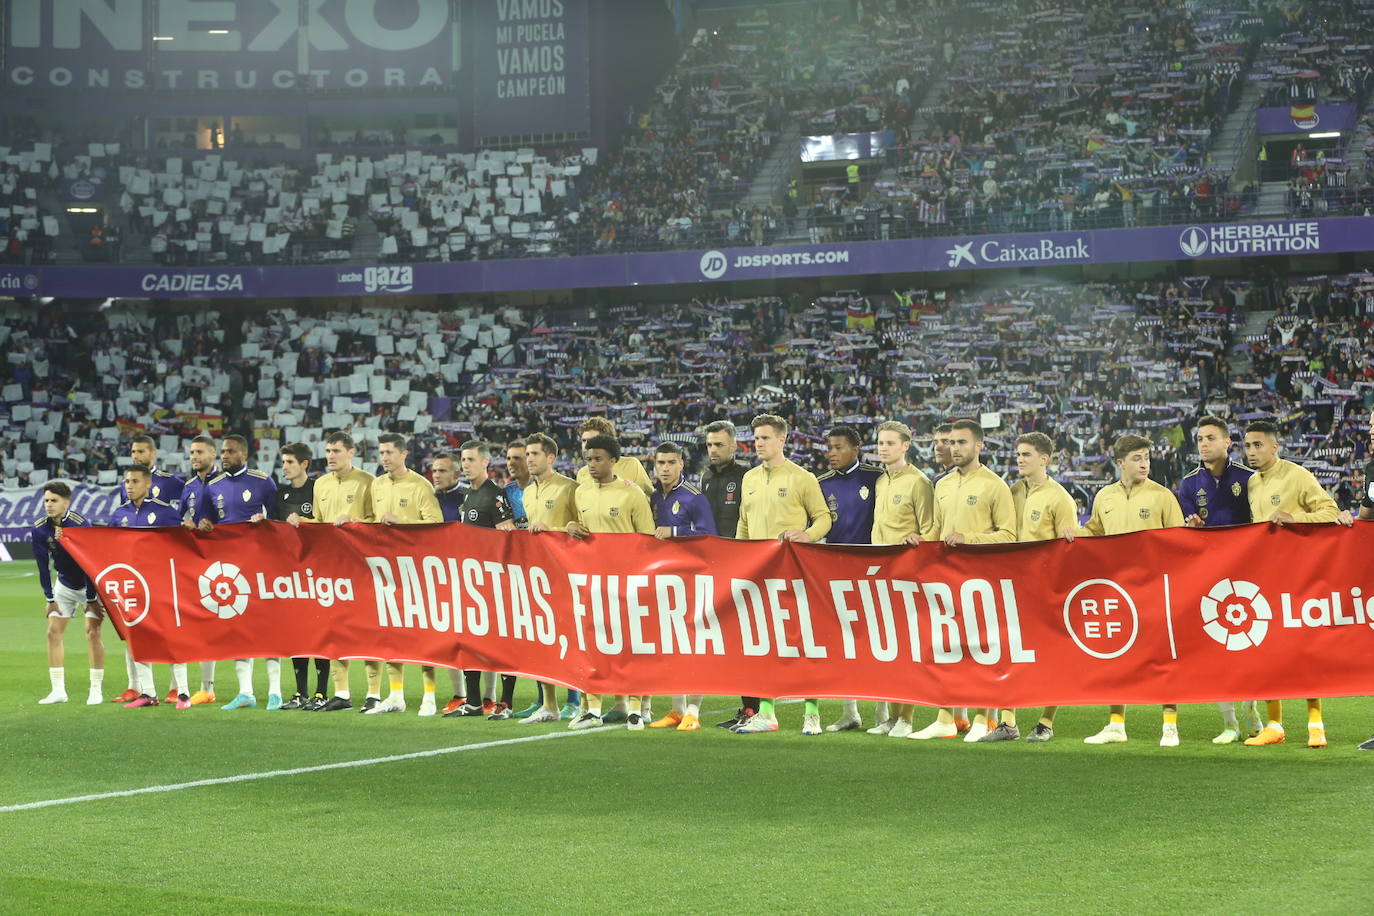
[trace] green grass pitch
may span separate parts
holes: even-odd
[[[247,710],[87,707],[84,640],[74,626],[68,635],[69,705],[38,707],[47,686],[41,599],[30,561],[0,565],[0,806],[559,733],[559,737],[394,762],[0,813],[0,910],[6,913],[569,912],[810,912],[1062,910],[1351,912],[1365,907],[1374,806],[1374,753],[1354,750],[1374,726],[1374,701],[1331,700],[1325,713],[1331,747],[1317,752],[1303,747],[1302,703],[1289,704],[1291,744],[1271,748],[1213,747],[1220,720],[1213,706],[1181,710],[1182,747],[1159,748],[1157,710],[1134,707],[1125,746],[1086,747],[1080,739],[1101,727],[1104,709],[1065,709],[1052,744],[975,746],[953,741],[919,743],[851,733],[802,738],[799,704],[781,707],[782,733],[736,737],[720,730],[570,733],[562,726],[415,717],[419,672],[412,671],[410,714],[384,717]],[[108,635],[107,694],[124,688],[121,648]],[[722,719],[730,698],[707,698],[708,724]],[[221,699],[233,686],[232,662],[218,668]],[[822,720],[834,720],[839,703],[827,701]],[[523,680],[518,706],[533,693]],[[166,668],[154,667],[165,691]]]

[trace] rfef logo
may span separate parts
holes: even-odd
[[[725,274],[728,264],[726,256],[720,250],[710,250],[703,254],[700,261],[700,273],[707,279],[717,279]]]
[[[139,571],[128,565],[120,563],[112,565],[101,571],[94,580],[97,593],[108,612],[119,615],[120,620],[125,626],[132,627],[140,623],[147,615],[150,609],[150,590],[146,580]]]
[[[248,602],[250,586],[238,567],[230,563],[217,561],[210,564],[198,579],[202,607],[222,619],[230,619],[244,613]]]
[[[1078,647],[1090,656],[1101,659],[1109,659],[1121,656],[1132,647],[1138,635],[1139,621],[1136,607],[1129,593],[1114,581],[1107,579],[1091,579],[1080,583],[1066,597],[1063,608],[1065,626]]]
[[[1238,651],[1259,645],[1265,637],[1273,614],[1268,602],[1256,584],[1243,580],[1222,579],[1199,601],[1204,633],[1230,651]]]

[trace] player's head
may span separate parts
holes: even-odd
[[[787,421],[777,415],[761,414],[753,418],[750,424],[754,434],[755,450],[760,460],[766,463],[779,461],[785,457],[786,440],[789,429]]]
[[[439,452],[432,457],[430,466],[431,480],[436,490],[442,491],[450,489],[457,481],[457,470],[453,456],[448,452]]]
[[[525,459],[528,472],[535,477],[542,478],[552,470],[558,455],[558,445],[549,435],[542,433],[535,433],[525,438]]]
[[[194,473],[204,475],[213,467],[216,457],[216,446],[214,441],[210,436],[202,434],[195,437],[191,440],[188,450],[189,462]]]
[[[613,422],[603,417],[590,417],[581,422],[579,429],[579,434],[584,450],[588,441],[595,436],[604,435],[616,439],[616,431]]]
[[[708,423],[704,429],[707,455],[710,465],[721,467],[734,460],[737,449],[736,430],[734,424],[726,420],[719,420]]]
[[[590,474],[594,480],[600,483],[610,483],[614,478],[614,469],[621,453],[619,442],[612,436],[602,434],[593,436],[585,440],[583,446],[583,457]]]
[[[353,439],[346,432],[339,430],[329,434],[324,448],[327,469],[332,472],[341,473],[350,469],[356,452],[356,445]]]
[[[945,468],[951,467],[953,463],[950,454],[950,435],[953,429],[952,424],[946,423],[938,426],[933,430],[934,454],[937,464]]]
[[[879,460],[886,466],[900,465],[906,460],[907,452],[913,437],[910,428],[905,424],[895,420],[888,420],[879,424],[876,431],[876,450]]]
[[[230,474],[235,473],[242,469],[246,463],[248,454],[248,447],[245,437],[236,434],[224,437],[221,441],[220,450],[220,461],[222,469]]]
[[[308,477],[309,466],[313,456],[310,447],[303,443],[292,443],[287,445],[282,449],[280,457],[282,467],[283,477],[289,482],[294,483]]]
[[[528,475],[526,454],[527,442],[523,439],[517,439],[507,444],[506,449],[507,471],[512,480],[524,478]]]
[[[972,420],[963,419],[952,423],[949,434],[949,460],[952,465],[960,469],[967,469],[977,463],[983,446],[983,431],[980,425]]]
[[[137,434],[131,438],[130,455],[135,463],[144,465],[150,468],[156,465],[157,450],[154,439],[150,435],[144,434]]]
[[[67,484],[61,481],[49,481],[42,486],[44,514],[50,519],[61,519],[66,513],[70,505],[71,497],[71,489]]]
[[[1018,473],[1021,477],[1037,477],[1046,471],[1054,449],[1053,441],[1045,434],[1040,432],[1032,432],[1019,436],[1016,440],[1015,454]]]
[[[830,429],[826,436],[826,461],[831,470],[846,470],[855,464],[859,459],[861,444],[859,433],[853,426],[839,425]]]
[[[463,473],[474,489],[482,485],[488,478],[488,470],[491,452],[486,443],[476,439],[465,441],[460,447],[460,461]]]
[[[1281,450],[1279,427],[1274,422],[1260,420],[1252,422],[1246,427],[1244,435],[1244,447],[1248,464],[1253,468],[1260,471],[1266,471],[1277,461]]]
[[[1151,444],[1148,439],[1134,434],[1125,434],[1118,438],[1112,446],[1112,455],[1120,470],[1122,480],[1131,484],[1142,482],[1149,477],[1151,465]]]
[[[1225,460],[1229,454],[1231,445],[1230,431],[1226,421],[1218,417],[1209,415],[1198,420],[1195,432],[1195,441],[1197,445],[1200,460],[1204,463],[1208,463]]]
[[[390,475],[401,476],[406,470],[406,458],[408,451],[405,438],[397,433],[384,433],[378,437],[378,453],[379,461],[385,473]]]
[[[682,448],[674,442],[666,441],[661,443],[656,447],[654,455],[654,463],[655,477],[663,486],[665,490],[675,487],[681,479],[684,466],[684,457]]]
[[[123,477],[126,492],[130,501],[140,502],[146,498],[151,488],[151,474],[150,469],[147,465],[137,463],[126,467]]]

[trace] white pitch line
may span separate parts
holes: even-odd
[[[412,752],[380,757],[206,779],[163,785],[38,801],[0,807],[0,814],[148,794],[165,793],[188,789],[253,781],[334,770],[361,767],[408,760],[435,757],[461,752],[547,740],[612,730],[624,727],[617,725],[572,731],[562,731]],[[730,710],[713,710],[703,714],[708,716],[719,714]],[[783,700],[778,705],[799,702],[795,700]]]

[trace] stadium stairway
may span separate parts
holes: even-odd
[[[52,255],[54,264],[61,266],[68,266],[82,263],[81,241],[77,237],[66,211],[66,204],[59,200],[58,196],[53,190],[40,192],[37,203],[41,211],[55,215],[58,221],[59,231],[52,244]]]
[[[1215,165],[1222,170],[1248,178],[1258,152],[1255,129],[1256,112],[1263,98],[1263,91],[1258,82],[1247,81],[1235,107],[1225,120],[1220,130],[1220,136],[1212,151],[1212,158]]]
[[[380,260],[381,239],[376,224],[369,215],[361,215],[355,221],[355,228],[351,248],[351,258],[352,262],[374,263]]]
[[[1255,215],[1259,217],[1282,217],[1286,215],[1287,190],[1288,186],[1287,182],[1282,180],[1266,181],[1261,183],[1256,208]]]
[[[772,142],[772,150],[752,182],[742,201],[743,206],[748,208],[773,206],[779,203],[787,177],[799,156],[800,127],[796,122],[790,122],[777,132]]]
[[[1239,328],[1235,339],[1242,342],[1247,341],[1251,338],[1264,335],[1268,324],[1276,313],[1274,310],[1253,310],[1247,312],[1243,325]],[[1252,364],[1249,349],[1241,351],[1235,351],[1235,357],[1231,362],[1232,378],[1240,378],[1246,376],[1251,372]]]

